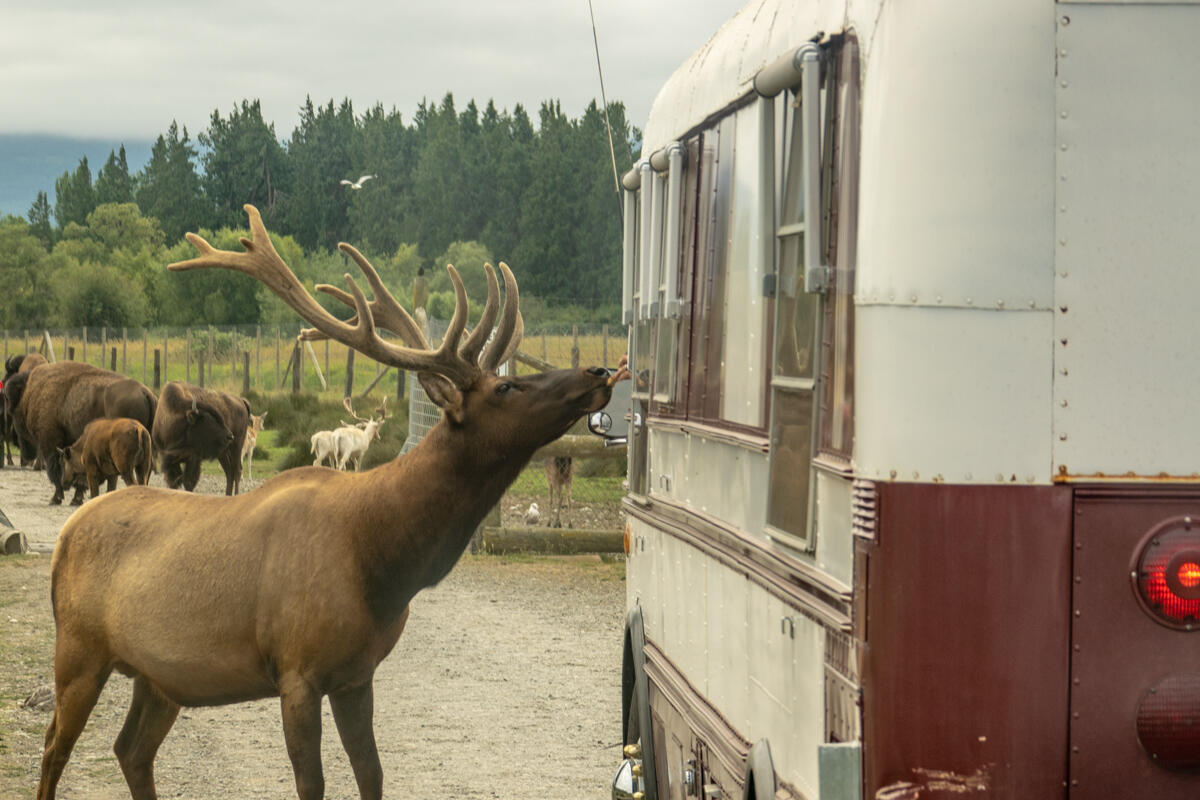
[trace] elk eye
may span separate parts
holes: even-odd
[[[500,384],[496,387],[495,392],[497,395],[501,395],[505,394],[513,388],[513,384],[509,382],[505,382]]]

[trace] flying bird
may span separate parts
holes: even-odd
[[[371,174],[367,174],[362,176],[356,181],[351,181],[347,179],[343,179],[340,181],[340,185],[344,185],[356,190],[361,189],[363,184],[370,179],[378,177],[377,175]]]

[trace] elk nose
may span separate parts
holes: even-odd
[[[607,377],[610,371],[605,368],[601,367],[591,367],[586,370],[588,374],[599,377]]]

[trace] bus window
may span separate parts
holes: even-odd
[[[801,117],[798,103],[789,103],[785,115],[787,136],[785,143],[784,183],[777,236],[779,258],[776,287],[774,353],[771,386],[770,461],[767,518],[768,526],[794,540],[807,541],[813,440],[815,374],[814,370],[818,295],[805,293],[803,259],[806,216],[803,206]]]
[[[825,303],[822,324],[822,416],[820,428],[820,448],[822,453],[847,466],[852,455],[853,437],[853,389],[854,277],[856,260],[859,133],[858,106],[858,59],[855,39],[847,40],[834,60],[838,68],[830,71],[827,95],[836,99],[836,105],[831,111],[835,118],[832,140],[830,208],[829,255],[828,263],[832,266],[832,285]]]

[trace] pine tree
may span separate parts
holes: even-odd
[[[226,119],[222,119],[217,111],[213,111],[208,129],[198,135],[198,141],[206,148],[201,159],[204,171],[201,185],[214,213],[214,227],[240,227],[245,221],[243,204],[250,203],[258,207],[266,217],[271,218],[280,191],[286,184],[285,152],[275,136],[274,127],[263,120],[260,101],[242,100]]]
[[[116,203],[129,203],[134,201],[134,190],[133,179],[129,172],[125,148],[123,144],[119,147],[119,155],[111,150],[107,161],[99,173],[96,180],[96,196],[97,204]]]
[[[54,210],[54,215],[60,230],[64,229],[69,223],[85,224],[87,217],[96,206],[96,194],[92,184],[92,177],[87,157],[83,156],[73,174],[65,171],[55,183],[56,199]]]
[[[28,213],[28,218],[30,225],[30,233],[43,243],[44,247],[49,250],[53,243],[53,230],[51,222],[52,212],[46,192],[40,190]]]
[[[200,179],[195,170],[196,151],[191,145],[186,127],[181,131],[173,120],[165,137],[160,135],[152,147],[150,160],[138,177],[137,203],[143,215],[156,218],[168,241],[174,241],[182,237],[185,232],[212,226],[212,214],[208,212],[201,191]]]

